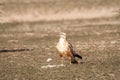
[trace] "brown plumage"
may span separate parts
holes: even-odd
[[[76,57],[80,58],[81,60],[82,58],[82,57],[76,53],[73,49],[72,45],[68,42],[66,37],[66,33],[60,33],[60,37],[59,42],[58,42],[56,47],[59,54],[62,59],[61,63],[63,64],[64,63],[64,59],[66,59],[66,58],[70,60],[70,64],[73,63],[73,64],[78,63],[75,58]]]

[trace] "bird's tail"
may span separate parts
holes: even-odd
[[[74,60],[71,61],[72,64],[78,64],[78,61],[76,61],[75,57],[80,58],[78,59],[82,59],[82,56],[78,55],[79,54],[75,53],[72,55],[74,56]]]
[[[74,56],[80,58],[78,59],[82,59],[82,56],[81,56],[76,53],[75,52]]]
[[[73,56],[78,58],[81,59],[82,59],[82,56],[81,56],[77,53],[74,51],[73,52]]]
[[[73,54],[74,58],[71,62],[73,64],[78,64],[78,60],[77,62],[75,58],[76,57],[80,59],[82,59],[82,56],[81,56],[76,53]]]

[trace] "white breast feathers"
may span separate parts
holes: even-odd
[[[68,47],[66,40],[62,38],[61,37],[57,45],[57,49],[61,52],[63,52],[67,51]]]

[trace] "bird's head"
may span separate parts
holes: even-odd
[[[66,39],[66,33],[62,32],[60,34],[60,38],[62,38]]]

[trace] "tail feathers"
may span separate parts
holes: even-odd
[[[79,57],[77,58],[82,59],[82,58],[83,57],[78,54],[74,52],[73,54],[74,58],[71,62],[73,64],[78,64],[78,63],[75,58],[75,57]]]
[[[74,54],[73,52],[74,57],[79,57],[77,58],[82,59],[82,56],[81,56],[74,52]]]
[[[82,59],[82,56],[78,55],[79,54],[75,54],[75,57],[77,57],[81,59]]]

